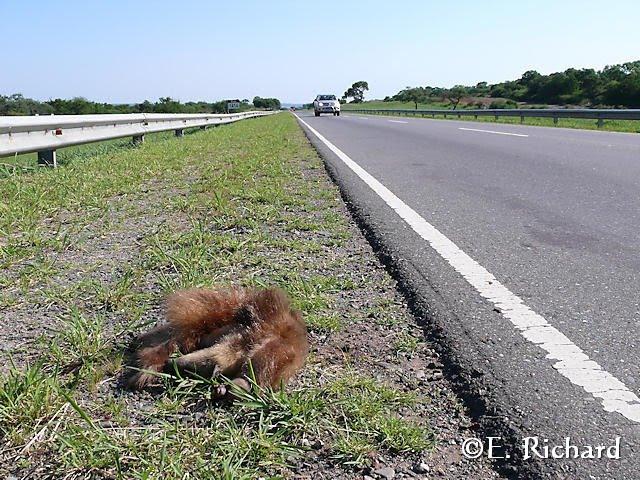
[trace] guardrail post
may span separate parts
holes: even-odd
[[[597,121],[597,128],[602,128],[604,124],[604,121],[599,114]]]
[[[432,118],[435,119],[435,113],[432,113]]]
[[[183,129],[176,129],[175,132],[175,136],[178,137],[182,137],[184,136],[184,132]]]
[[[445,112],[444,114],[444,118],[446,119],[447,118],[447,114]]]
[[[525,119],[524,115],[521,115],[520,118],[520,123],[522,124],[524,123],[524,119]]]
[[[39,165],[51,167],[56,168],[57,166],[57,159],[56,150],[46,150],[37,152],[38,162]]]
[[[555,126],[557,126],[558,122],[558,116],[554,115],[553,118],[554,127]]]
[[[477,120],[478,119],[478,115],[476,114],[474,114],[474,119]]]
[[[201,126],[200,125],[200,130],[206,130],[207,126],[205,125]]]
[[[494,116],[494,119],[497,123],[499,116],[497,114]]]
[[[461,115],[459,112],[457,115],[458,119],[462,118],[461,117]]]
[[[132,143],[135,145],[139,145],[143,143],[144,143],[144,134],[140,135],[134,135],[132,139]]]

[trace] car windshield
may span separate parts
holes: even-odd
[[[318,99],[321,100],[336,100],[336,99],[335,95],[319,95]]]

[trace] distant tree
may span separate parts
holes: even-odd
[[[154,108],[153,104],[147,100],[143,102],[135,105],[135,108],[138,112],[143,113],[149,113],[153,112],[153,108]]]
[[[413,102],[416,110],[418,107],[418,103],[426,103],[429,97],[430,91],[429,87],[406,87],[395,96],[394,99],[405,102]]]
[[[577,76],[580,86],[580,101],[589,103],[589,104],[594,105],[600,102],[603,91],[603,82],[601,76],[593,69],[582,69],[575,72]]]
[[[48,114],[53,113],[53,109],[50,105],[25,97],[21,94],[13,94],[8,96],[4,96],[0,95],[0,115],[23,115]]]
[[[474,86],[476,87],[471,87],[467,90],[469,90],[469,94],[475,96],[487,96],[489,92],[489,87],[487,82],[483,81],[484,82],[479,82]]]
[[[526,92],[526,88],[519,85],[517,81],[508,81],[497,84],[491,85],[489,91],[489,96],[492,97],[502,98],[521,99],[521,93]]]
[[[522,85],[528,88],[532,85],[539,82],[542,77],[541,74],[534,70],[530,70],[523,73],[523,74],[518,82]]]
[[[179,101],[175,100],[170,97],[161,97],[154,107],[154,113],[183,113],[183,108]]]
[[[447,90],[447,89],[440,87],[427,87],[431,89],[430,92],[429,96],[433,98],[439,98],[444,101],[445,99],[445,94]]]
[[[541,84],[538,93],[534,98],[541,102],[555,104],[564,104],[569,102],[575,100],[579,85],[577,80],[571,72],[558,72],[545,77],[541,80]]]
[[[449,89],[445,94],[445,98],[449,101],[452,106],[452,109],[455,110],[459,104],[462,99],[467,95],[467,88],[461,85],[457,85]]]
[[[369,90],[368,82],[364,81],[359,81],[354,83],[345,91],[343,95],[343,99],[353,98],[353,103],[360,103],[364,101],[364,92]]]
[[[256,96],[253,100],[253,105],[257,108],[273,109],[275,110],[280,109],[281,105],[280,99],[272,98],[263,98]]]
[[[629,73],[623,63],[618,65],[607,66],[602,70],[601,74],[603,78],[606,83],[623,80],[625,76]]]
[[[603,97],[606,103],[610,105],[620,106],[624,106],[632,108],[640,108],[640,71],[627,74],[622,80],[609,82],[603,95]]]

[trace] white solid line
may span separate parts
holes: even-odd
[[[410,123],[406,121],[392,120],[386,120],[389,122],[396,123],[400,123],[405,124]]]
[[[459,130],[470,131],[489,133],[495,134],[506,135],[522,137],[527,137],[530,135],[526,134],[521,134],[505,132],[486,130],[469,128],[459,127]]]
[[[521,299],[498,281],[495,277],[382,184],[307,123],[298,117],[299,121],[303,124],[334,153],[382,199],[419,235],[471,285],[485,298],[494,305],[504,318],[508,319],[525,338],[547,352],[546,358],[554,360],[553,367],[574,384],[580,386],[594,397],[599,398],[605,411],[619,413],[631,421],[640,423],[640,399],[623,383],[605,370],[562,333],[529,307],[525,305]]]

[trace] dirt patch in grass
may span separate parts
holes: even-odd
[[[0,213],[0,258],[4,267],[0,291],[0,312],[4,321],[0,336],[4,357],[12,357],[0,374],[0,474],[46,478],[310,478],[460,478],[493,478],[497,476],[483,460],[466,461],[460,454],[460,440],[473,434],[473,426],[442,372],[437,354],[429,347],[390,278],[353,222],[315,152],[290,115],[278,115],[89,158],[56,171],[0,179],[0,189],[13,205]],[[194,380],[168,381],[160,391],[135,393],[120,389],[124,353],[132,335],[162,318],[162,298],[177,287],[222,285],[280,286],[289,292],[309,325],[312,351],[304,371],[282,392],[256,391],[228,406],[208,402],[211,382]],[[19,214],[29,212],[28,221]]]

